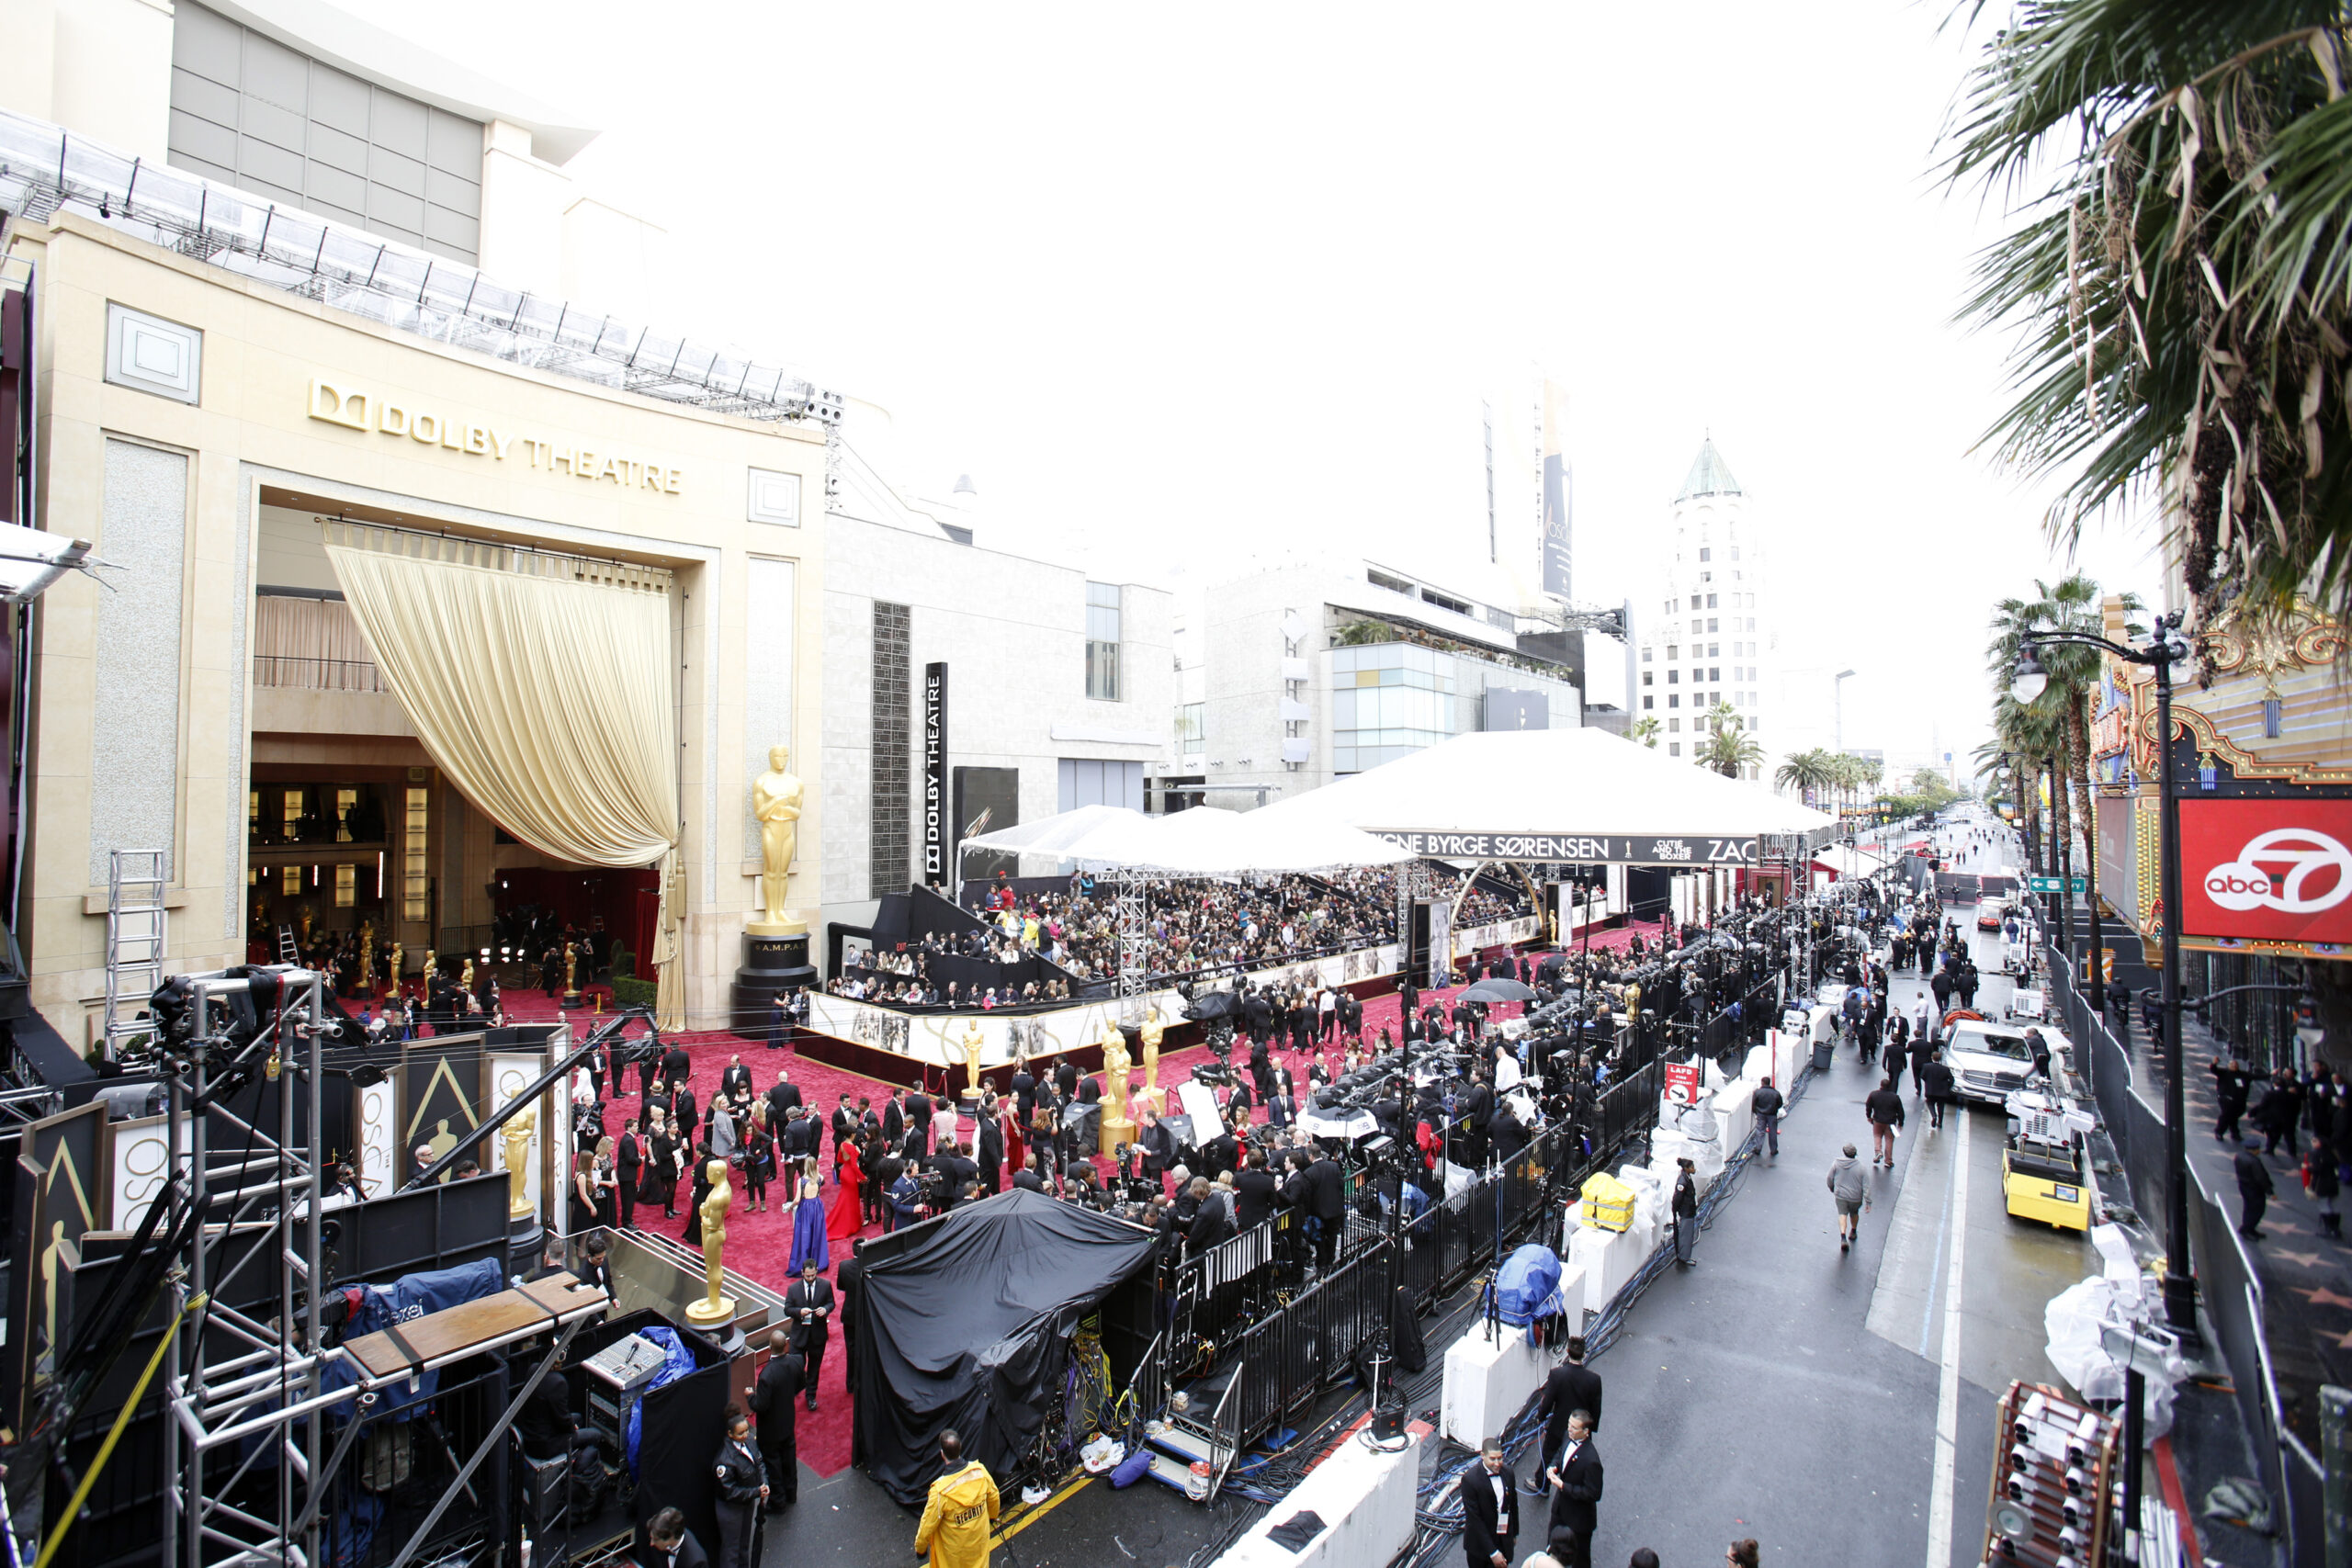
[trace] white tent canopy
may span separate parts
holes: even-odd
[[[1854,845],[1833,845],[1815,852],[1811,862],[1815,867],[1830,870],[1842,878],[1859,878],[1870,876],[1884,869],[1889,863],[1887,859],[1869,850]]]
[[[1598,728],[1469,732],[1250,814],[1261,829],[1302,829],[1315,822],[1362,829],[1419,854],[1456,860],[1520,860],[1702,866],[1754,864],[1764,835],[1818,835],[1835,827],[1833,818],[1751,782],[1730,779]]]
[[[1034,823],[1021,824],[963,840],[963,848],[1043,855],[1091,863],[1125,866],[1180,875],[1233,875],[1250,872],[1280,873],[1397,863],[1413,858],[1409,852],[1343,825],[1312,821],[1266,828],[1256,815],[1200,808],[1153,818],[1125,807],[1097,805],[1079,807]]]

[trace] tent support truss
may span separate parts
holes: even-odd
[[[1143,1020],[1143,1003],[1148,989],[1148,894],[1151,877],[1147,871],[1122,864],[1112,871],[1114,918],[1118,947],[1118,964],[1115,991],[1119,1023],[1139,1025]]]
[[[187,1070],[169,1075],[169,1168],[187,1173],[174,1221],[191,1212],[206,1216],[184,1251],[173,1299],[176,1312],[266,1259],[275,1262],[277,1288],[272,1322],[261,1324],[217,1301],[200,1306],[175,1346],[164,1394],[164,1471],[169,1478],[161,1545],[162,1567],[317,1564],[320,1506],[334,1471],[322,1455],[317,1409],[349,1394],[322,1395],[321,1371],[339,1352],[317,1353],[322,1339],[321,1226],[294,1222],[322,1213],[321,1041],[327,1025],[321,976],[293,969],[281,975],[277,1021],[246,1049],[277,1063],[275,1128],[241,1124],[213,1096],[233,1068],[213,1060],[220,999],[251,989],[250,980],[218,975],[192,977],[195,1046]],[[232,1506],[223,1498],[266,1451],[277,1459],[269,1517]],[[216,1120],[238,1124],[248,1150],[236,1166],[218,1168],[227,1190],[215,1190],[207,1125]],[[249,1440],[253,1444],[232,1473],[207,1463],[219,1450],[221,1465]],[[222,1360],[213,1352],[223,1337],[253,1347]]]

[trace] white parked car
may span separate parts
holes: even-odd
[[[1963,1098],[1996,1104],[2005,1103],[2008,1095],[2026,1087],[2033,1072],[2033,1055],[2026,1037],[2026,1026],[1962,1018],[1952,1024],[1944,1043],[1944,1060],[1953,1074],[1955,1089]],[[2056,1059],[2067,1048],[2064,1037],[2052,1028],[2039,1028],[2052,1056]]]

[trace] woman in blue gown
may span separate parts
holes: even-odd
[[[813,1261],[821,1271],[830,1267],[826,1216],[818,1166],[814,1157],[804,1160],[797,1175],[797,1199],[794,1207],[793,1241],[788,1267],[789,1277],[797,1278],[805,1261]]]

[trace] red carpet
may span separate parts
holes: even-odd
[[[762,1095],[786,1069],[810,1108],[829,1120],[841,1094],[869,1097],[877,1107],[897,1086],[805,1058],[788,1047],[779,1052],[717,1031],[672,1037],[687,1051],[694,1064],[690,1083],[704,1104],[733,1056],[741,1055]],[[787,1284],[793,1230],[789,1182],[781,1179],[769,1188],[767,1213],[748,1212],[748,1200],[739,1183],[726,1245],[727,1268],[781,1293]],[[830,1476],[849,1463],[851,1408],[843,1380],[847,1361],[841,1334],[835,1330],[820,1371],[818,1414],[802,1414],[797,1428],[798,1457],[818,1473]],[[503,996],[509,1018],[515,1021],[552,1021],[559,1010],[547,992],[509,988]],[[1367,1039],[1399,1027],[1399,998],[1391,993],[1365,999],[1364,1027]],[[1194,1065],[1214,1059],[1204,1045],[1167,1054],[1161,1060],[1162,1087],[1184,1082]],[[1654,940],[1657,925],[1596,931],[1589,945],[1595,950],[1615,950],[1629,943],[1634,928]],[[679,1219],[668,1222],[640,1207],[636,1213],[639,1225],[682,1236],[687,1222],[682,1206]],[[1279,1050],[1275,1059],[1287,1063],[1303,1085],[1310,1057]],[[825,1140],[826,1199],[834,1194],[830,1133]],[[826,1274],[830,1279],[847,1250],[846,1244],[834,1244]],[[625,1101],[633,1106],[638,1076],[631,1072]],[[1519,1003],[1496,1008],[1500,1017],[1515,1016]],[[1428,1001],[1452,997],[1455,989],[1423,994]],[[913,1085],[922,1069],[910,1062],[906,1084]],[[961,1123],[964,1137],[972,1136],[969,1118]],[[1259,1107],[1252,1118],[1262,1122],[1265,1110]],[[1336,1066],[1338,1044],[1327,1058]],[[863,1234],[879,1235],[878,1225]]]

